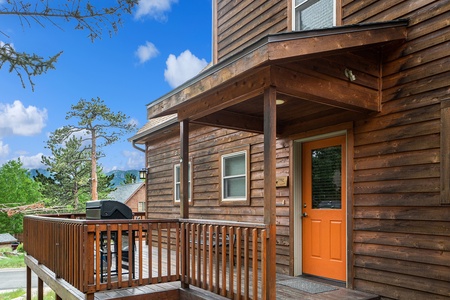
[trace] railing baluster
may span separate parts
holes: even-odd
[[[241,254],[242,256],[241,241],[241,234],[242,230],[239,226],[236,230],[236,247],[237,251],[236,256],[237,261],[236,264],[237,280],[237,284],[236,299],[238,300],[241,298],[242,286],[242,281],[241,283],[242,277],[242,259]]]
[[[214,263],[213,258],[213,227],[212,225],[208,225],[208,239],[209,259],[209,274],[208,287],[209,291],[213,292],[213,285],[214,287],[213,280],[213,267]]]
[[[176,269],[175,280],[179,280],[180,278],[180,257],[179,253],[181,252],[180,247],[180,233],[181,235],[179,224],[177,223],[178,224],[174,224],[175,232],[176,232],[175,236],[176,240],[175,239],[176,247]]]
[[[226,296],[227,285],[226,280],[227,280],[226,271],[227,273],[226,266],[226,253],[227,255],[226,246],[226,226],[222,226],[221,229],[221,233],[222,257],[222,283],[221,294],[222,296]]]
[[[266,288],[267,288],[265,284],[267,276],[267,266],[266,262],[267,258],[267,231],[265,230],[261,230],[261,273],[262,281],[261,288],[262,298],[263,300],[267,300],[266,297]]]
[[[196,227],[196,242],[195,242],[197,249],[197,253],[196,251],[197,257],[197,263],[196,267],[197,271],[197,280],[196,278],[197,286],[200,287],[201,287],[201,241],[201,235],[200,224],[197,224]]]
[[[143,241],[142,237],[143,233],[143,225],[144,224],[140,223],[138,225],[138,236],[139,254],[139,265],[138,263],[139,271],[139,285],[143,285]]]
[[[206,226],[204,223],[202,226],[202,239],[203,237],[202,243],[203,247],[202,251],[203,257],[203,267],[202,271],[203,275],[202,282],[202,287],[203,289],[207,289],[207,241]]]
[[[219,226],[215,225],[214,227],[215,235],[215,284],[214,293],[219,294],[220,287],[220,272],[219,274],[220,267],[220,263],[219,244],[220,246],[219,240],[220,242],[219,233]]]
[[[253,300],[257,300],[258,298],[258,246],[258,236],[257,229],[252,229],[252,259],[253,265],[252,263],[253,283]]]
[[[102,271],[100,265],[100,259],[101,261],[100,252],[100,238],[101,232],[99,226],[100,225],[96,225],[95,246],[96,256],[96,290],[100,290],[100,283],[101,273]]]
[[[147,239],[148,239],[147,245],[148,251],[148,274],[150,283],[153,283],[153,248],[152,250],[153,242],[153,223],[150,223],[148,227],[148,235]]]
[[[196,266],[195,261],[196,261],[195,252],[195,235],[196,233],[195,228],[195,224],[191,224],[191,236],[190,240],[191,248],[191,277],[190,275],[191,280],[190,284],[196,285],[196,281],[195,279],[196,275],[196,271],[195,266]]]
[[[244,237],[245,235],[244,244],[244,274],[245,278],[244,289],[244,299],[247,300],[249,299],[249,292],[250,288],[249,281],[249,251],[250,253],[249,246],[249,229],[245,227],[244,232]]]
[[[162,272],[162,238],[161,227],[161,223],[158,223],[157,227],[158,241],[158,283],[161,282]]]
[[[170,280],[171,272],[171,228],[170,223],[166,223],[167,233],[167,264],[166,262],[167,270],[167,275],[169,278]]]

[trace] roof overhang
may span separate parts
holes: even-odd
[[[388,45],[395,45],[406,40],[408,22],[404,20],[387,22],[344,26],[325,29],[275,34],[263,38],[256,43],[206,69],[198,75],[165,95],[147,105],[148,122],[128,141],[141,144],[151,139],[156,139],[173,131],[173,127],[181,120],[188,120],[193,123],[261,133],[263,132],[262,96],[267,88],[275,86],[277,95],[286,100],[290,104],[277,107],[277,135],[288,136],[300,131],[313,129],[319,126],[329,126],[358,119],[369,113],[377,112],[381,110],[380,72],[381,60],[377,55],[389,49]],[[326,64],[331,61],[348,60],[364,59],[360,61],[345,62],[373,70],[371,75],[363,74],[354,83],[343,76],[343,72],[324,77],[304,66],[325,61],[324,65],[317,66],[327,68]],[[327,71],[336,72],[336,68]]]
[[[278,68],[279,64],[295,61],[300,61],[320,57],[325,57],[355,50],[374,47],[406,39],[407,19],[380,23],[361,24],[335,27],[326,29],[285,33],[270,35],[236,54],[204,71],[197,76],[165,95],[147,105],[147,119],[178,113],[178,119],[198,119],[261,94],[267,86],[282,86],[286,83],[278,78],[279,73],[285,74],[286,70]],[[378,104],[372,98],[377,95],[368,93],[355,95],[369,100],[362,103],[345,103],[350,98],[330,99],[337,102],[341,101],[340,105],[356,110],[376,111]],[[328,92],[316,87],[314,91],[306,91],[308,84],[302,87],[284,86],[286,93],[295,92],[302,92],[322,103],[333,105],[336,103],[327,103],[328,99],[319,93]],[[235,87],[230,94],[229,86]],[[354,92],[359,93],[357,87]],[[295,77],[296,73],[290,76]]]

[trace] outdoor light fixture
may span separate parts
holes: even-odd
[[[281,105],[285,103],[285,100],[280,99],[276,99],[276,105]]]
[[[148,172],[148,169],[146,168],[142,168],[139,172],[139,179],[144,180],[146,179],[146,176]]]

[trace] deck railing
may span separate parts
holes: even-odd
[[[57,278],[62,278],[81,292],[92,295],[99,291],[174,281],[181,281],[229,298],[234,298],[237,294],[243,299],[257,299],[264,294],[264,286],[258,286],[258,279],[267,276],[264,260],[267,247],[267,230],[265,225],[248,223],[204,220],[178,219],[103,220],[86,220],[44,216],[25,216],[24,221],[24,246],[27,254],[54,272]]]

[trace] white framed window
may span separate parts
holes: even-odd
[[[176,164],[175,166],[174,164],[174,202],[176,203],[180,203],[180,186],[181,188],[180,180],[181,176],[180,175],[180,164]],[[188,165],[188,186],[189,202],[191,202],[192,196],[192,184],[191,180],[192,176],[191,171],[192,173],[191,166],[191,162],[189,162]]]
[[[293,15],[294,13],[293,22],[293,28],[298,31],[303,30],[317,29],[331,27],[336,25],[336,0],[293,0]]]
[[[228,204],[233,205],[238,204],[242,204],[244,205],[249,203],[249,179],[248,172],[249,168],[248,157],[248,150],[240,151],[221,155],[220,170],[220,192],[221,204],[225,205]]]
[[[145,212],[145,202],[138,202],[138,212]]]

